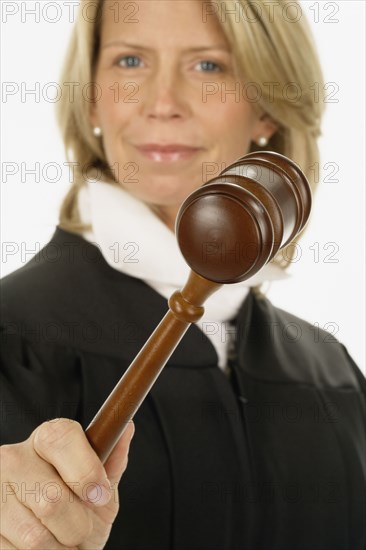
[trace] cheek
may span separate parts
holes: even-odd
[[[225,92],[227,93],[218,93],[208,99],[206,103],[201,104],[201,111],[206,114],[207,123],[214,127],[220,128],[223,131],[233,131],[236,133],[240,128],[242,132],[247,127],[249,132],[254,124],[255,114],[252,105],[243,99],[238,97],[233,93]]]
[[[102,126],[107,130],[113,130],[113,128],[117,128],[126,119],[128,119],[129,113],[134,105],[132,96],[134,91],[122,86],[110,79],[102,78],[98,80],[99,88],[99,97],[96,108]]]
[[[117,123],[119,123],[121,118],[121,106],[103,97],[98,105],[99,119],[103,128],[105,133],[112,131],[113,133],[113,128],[117,126]]]
[[[254,111],[251,105],[244,101],[238,102],[230,98],[225,101],[219,101],[208,110],[206,114],[206,124],[225,158],[229,162],[231,162],[244,154],[248,151],[255,123],[255,116]]]
[[[104,147],[107,159],[111,164],[118,162],[123,152],[121,147],[123,132],[126,127],[133,118],[136,107],[131,103],[123,101],[117,101],[114,95],[114,91],[110,89],[114,86],[109,85],[102,88],[102,94],[97,107],[99,120],[103,130],[103,139]]]

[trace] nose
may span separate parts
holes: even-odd
[[[189,104],[189,98],[185,92],[182,80],[177,69],[164,67],[164,69],[157,69],[145,84],[145,90],[141,107],[143,115],[149,119],[154,120],[184,119],[188,116],[190,111]]]

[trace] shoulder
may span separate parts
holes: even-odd
[[[60,307],[63,300],[78,299],[72,291],[73,283],[91,277],[91,270],[87,268],[87,264],[91,265],[94,260],[90,255],[94,247],[88,243],[80,236],[66,232],[57,227],[51,239],[33,258],[20,268],[1,279],[0,283],[2,299],[2,318],[16,320],[22,317],[31,316],[35,317],[47,311],[49,315],[55,306]]]
[[[124,277],[107,266],[98,248],[78,235],[63,230],[57,227],[49,242],[23,266],[0,280],[1,302],[1,324],[25,324],[33,327],[37,321],[46,324],[54,323],[60,321],[79,321],[86,318],[91,306],[91,302],[105,285],[106,277],[113,280],[113,277]]]
[[[129,355],[138,351],[137,346],[144,343],[143,337],[150,334],[152,324],[159,321],[166,310],[166,301],[146,284],[115,269],[108,264],[98,246],[86,240],[81,236],[57,228],[51,239],[28,263],[0,280],[1,304],[1,324],[3,337],[17,334],[35,342],[39,341],[73,347],[91,352],[121,355]],[[121,340],[124,344],[121,350]]]
[[[366,379],[349,354],[345,346],[334,337],[331,333],[314,326],[305,320],[272,304],[266,297],[259,293],[251,292],[248,302],[239,315],[237,330],[241,332],[239,347],[239,353],[244,369],[262,380],[308,384],[321,388],[356,388],[366,392]]]
[[[49,242],[28,262],[23,266],[0,280],[3,310],[11,311],[14,316],[19,312],[23,315],[27,312],[36,315],[45,307],[49,313],[53,307],[57,307],[59,311],[65,308],[65,301],[75,309],[81,304],[90,303],[91,298],[95,300],[98,291],[105,288],[106,284],[121,286],[121,281],[132,286],[135,280],[110,267],[105,260],[98,246],[86,240],[82,236],[65,231],[57,227]]]

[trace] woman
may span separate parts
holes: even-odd
[[[129,465],[117,489],[133,428],[123,437],[103,470],[82,432],[167,309],[165,297],[185,280],[187,271],[176,247],[173,232],[176,213],[185,196],[209,179],[212,167],[229,164],[247,152],[265,148],[283,153],[298,162],[309,177],[310,167],[316,161],[322,104],[314,102],[309,86],[322,78],[305,19],[297,17],[295,2],[285,16],[265,2],[247,3],[167,0],[163,2],[95,2],[81,8],[66,60],[61,82],[74,82],[74,97],[64,95],[58,113],[67,153],[75,165],[75,180],[61,208],[60,222],[49,244],[23,268],[4,279],[2,370],[4,375],[3,498],[2,544],[4,548],[123,548],[140,550],[187,549],[365,549],[365,380],[341,343],[313,342],[308,323],[272,306],[254,287],[264,280],[280,278],[290,255],[284,251],[253,280],[226,288],[208,303],[205,324],[192,326],[134,418],[136,433],[129,453]],[[301,101],[294,101],[287,84],[295,81],[302,88]],[[225,336],[206,329],[211,322],[225,328]],[[292,328],[301,330],[301,338],[293,342]],[[84,90],[94,92],[89,102]],[[119,492],[122,505],[117,515]]]

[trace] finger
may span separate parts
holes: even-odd
[[[15,549],[16,550],[16,547],[11,544],[7,539],[0,535],[0,550],[11,550]]]
[[[15,547],[8,541],[3,537],[0,534],[0,550],[11,550],[15,549],[16,550],[16,547]]]
[[[128,423],[126,428],[106,462],[105,467],[111,483],[113,494],[112,498],[106,506],[99,508],[94,508],[93,523],[95,528],[95,532],[104,532],[106,525],[111,525],[118,511],[119,500],[118,489],[118,483],[127,466],[128,453],[130,442],[133,436],[135,429],[132,421]],[[94,547],[88,539],[80,547],[80,549],[87,549]]]
[[[109,502],[111,495],[110,483],[103,465],[90,445],[80,424],[75,421],[61,418],[41,424],[33,433],[33,445],[37,454],[55,468],[65,482],[78,497],[86,502],[90,502],[97,506],[102,506]]]
[[[49,548],[75,547],[89,534],[92,528],[92,522],[91,513],[75,494],[64,483],[52,466],[38,457],[31,447],[23,445],[11,445],[2,450],[2,466],[8,479],[14,479],[18,481],[2,481],[1,516],[4,522],[4,527],[1,532],[13,543],[20,548],[34,548],[31,544],[18,544],[21,537],[29,537],[32,543],[38,540],[48,542],[47,536],[49,536]],[[36,548],[43,548],[40,544]],[[58,541],[61,545],[53,541]]]
[[[119,440],[105,464],[105,469],[112,487],[119,483],[121,477],[127,466],[129,447],[135,431],[135,427],[133,421],[129,421],[127,426],[123,434]]]
[[[34,515],[29,509],[20,503],[15,494],[7,497],[6,505],[2,506],[1,515],[1,531],[3,536],[1,548],[32,549],[46,548],[50,550],[57,550],[65,548],[56,539],[52,534]]]

